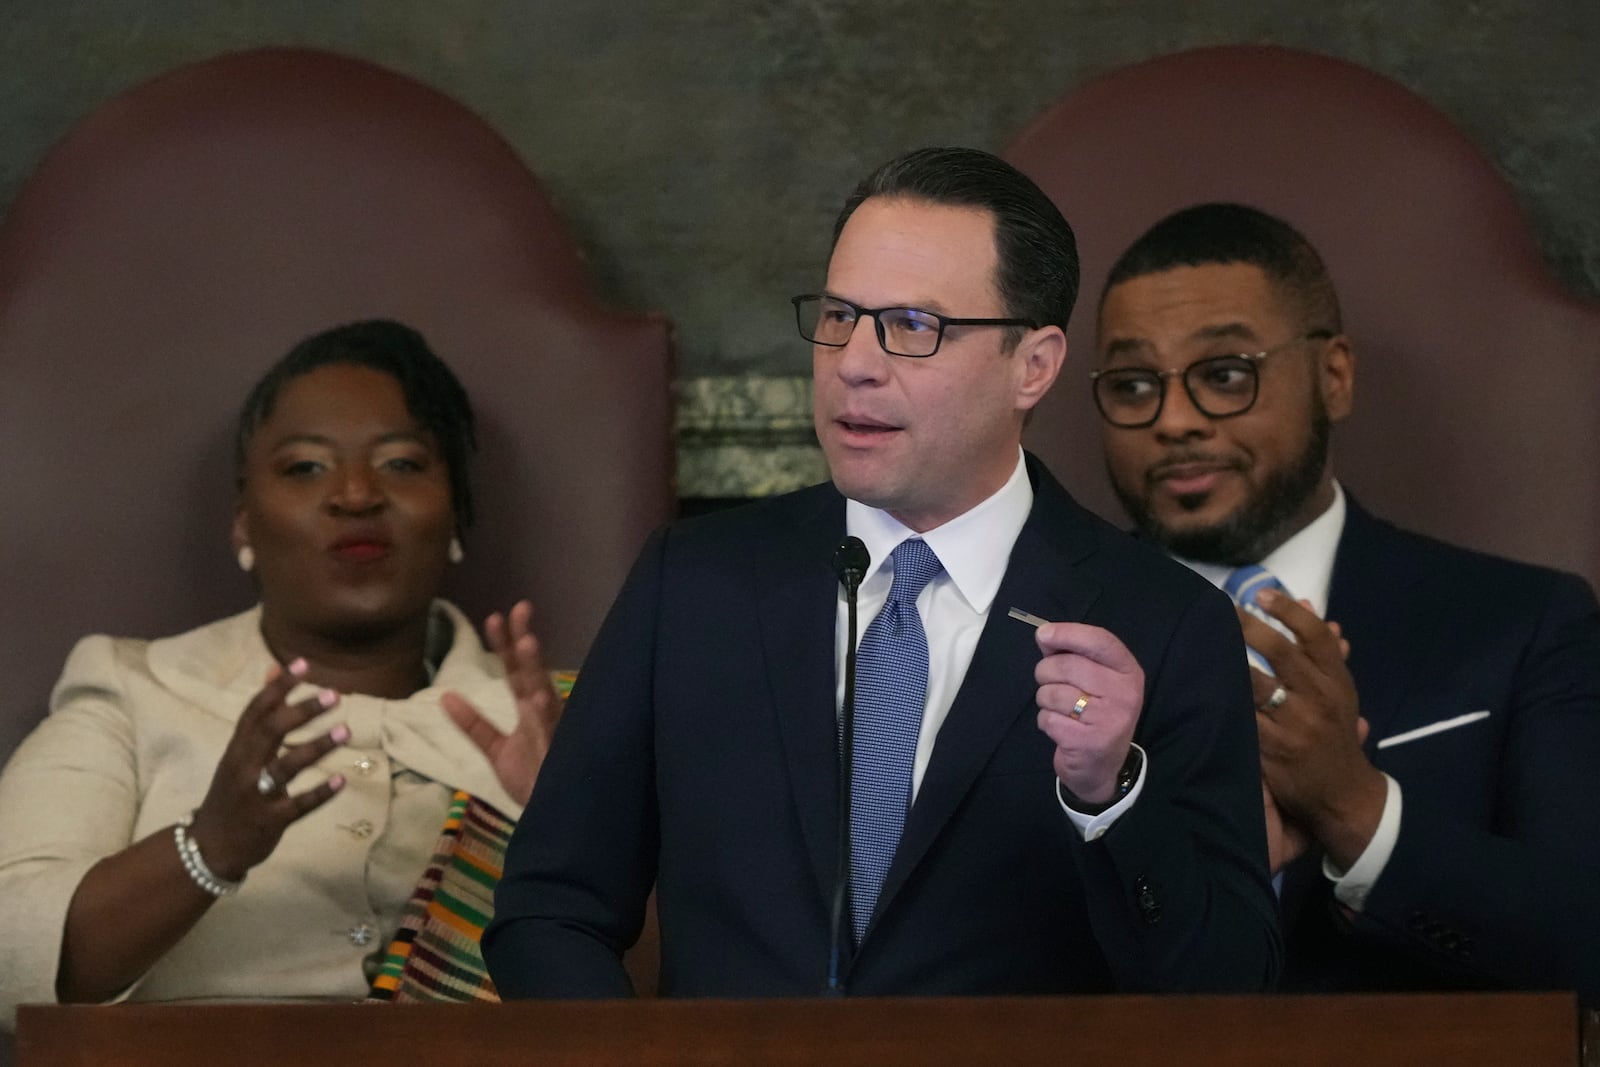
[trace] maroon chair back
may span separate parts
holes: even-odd
[[[0,670],[9,696],[0,712],[0,759],[39,715],[71,642],[86,632],[165,635],[248,606],[253,594],[230,555],[233,419],[250,385],[299,339],[340,322],[393,317],[418,327],[462,379],[481,417],[475,480],[479,518],[448,592],[476,616],[529,595],[551,665],[577,666],[647,530],[669,517],[673,505],[669,325],[659,316],[616,313],[598,304],[580,252],[537,181],[502,138],[462,105],[414,81],[357,60],[305,50],[275,49],[221,57],[159,77],[98,109],[52,150],[24,186],[0,232],[0,489],[7,517],[0,525]]]
[[[1437,110],[1393,81],[1343,61],[1278,47],[1230,46],[1180,53],[1120,70],[1075,90],[1032,123],[1004,152],[1059,204],[1077,232],[1085,271],[1064,377],[1031,426],[1029,442],[1081,499],[1109,517],[1125,522],[1108,487],[1086,375],[1093,366],[1095,309],[1110,264],[1143,230],[1178,208],[1215,199],[1247,203],[1279,216],[1302,230],[1325,257],[1339,291],[1358,359],[1355,415],[1335,432],[1335,467],[1343,483],[1367,505],[1406,526],[1474,547],[1574,570],[1600,586],[1600,304],[1572,296],[1552,279],[1508,186],[1485,157]]]

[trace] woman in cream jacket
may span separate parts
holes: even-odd
[[[489,652],[461,614],[436,596],[472,514],[465,464],[473,446],[472,410],[457,380],[414,330],[377,320],[327,331],[297,345],[255,388],[240,418],[234,548],[259,589],[258,608],[178,636],[152,641],[89,636],[72,651],[45,720],[17,751],[0,780],[0,1019],[9,1020],[18,1003],[223,998],[360,998],[434,847],[453,791],[466,789],[514,818],[529,794],[561,708],[540,662],[526,603],[488,621]]]

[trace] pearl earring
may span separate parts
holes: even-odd
[[[465,554],[459,538],[452,537],[448,550],[448,557],[451,563],[458,564],[464,560]]]
[[[252,572],[255,565],[255,555],[252,548],[248,545],[242,545],[237,550],[236,557],[239,568],[246,573]]]

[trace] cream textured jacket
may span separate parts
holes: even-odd
[[[290,827],[271,857],[250,872],[239,894],[219,900],[172,950],[122,996],[130,999],[361,998],[438,837],[452,789],[469,790],[512,816],[520,813],[481,754],[447,717],[438,700],[445,690],[456,689],[505,731],[516,716],[500,662],[483,648],[468,622],[452,605],[437,602],[430,643],[437,671],[433,684],[401,702],[348,694],[329,712],[289,738],[297,741],[346,722],[352,739],[289,784],[294,793],[341,772],[348,784],[326,804]],[[0,1026],[10,1028],[18,1003],[52,1002],[68,903],[84,874],[100,859],[154,833],[170,836],[173,823],[200,804],[239,715],[264,681],[272,659],[261,637],[258,609],[156,642],[90,635],[74,647],[52,697],[50,715],[22,744],[0,777]]]

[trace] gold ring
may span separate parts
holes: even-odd
[[[1081,694],[1068,713],[1073,719],[1080,719],[1088,705],[1090,698],[1089,694]]]

